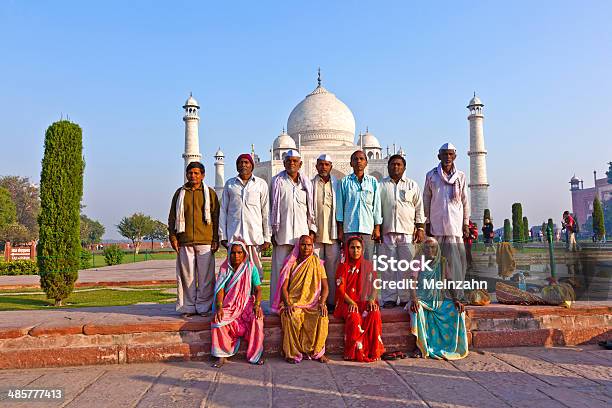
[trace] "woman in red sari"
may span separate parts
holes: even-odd
[[[345,320],[345,336],[344,359],[362,362],[370,362],[378,360],[385,351],[381,336],[382,332],[382,323],[377,296],[377,292],[373,285],[376,275],[371,262],[363,258],[363,242],[361,238],[356,236],[349,239],[345,246],[344,259],[342,263],[338,265],[336,272],[336,304],[334,316]]]

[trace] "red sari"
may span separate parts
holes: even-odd
[[[376,279],[376,274],[371,263],[362,257],[357,261],[349,259],[347,250],[345,250],[344,262],[338,265],[336,272],[336,304],[334,316],[345,320],[345,336],[344,359],[362,362],[370,362],[378,360],[385,350],[382,340],[382,323],[380,310],[367,312],[366,307],[369,299],[373,299],[378,304],[376,291],[373,286],[374,279]],[[357,304],[358,312],[348,312],[348,305],[345,301],[345,294]]]

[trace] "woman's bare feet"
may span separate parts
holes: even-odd
[[[222,357],[219,357],[216,362],[212,364],[213,369],[214,368],[218,368],[222,367],[225,363],[226,362],[226,358]]]
[[[287,358],[285,359],[287,363],[293,364],[297,364],[298,363],[294,360],[296,359],[291,358]]]
[[[324,364],[329,362],[331,360],[325,355],[321,356],[317,361],[321,362],[319,363],[324,363]]]

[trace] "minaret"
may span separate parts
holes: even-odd
[[[219,200],[221,200],[223,190],[225,181],[224,180],[224,154],[219,147],[214,157],[215,161],[214,166],[215,164],[215,184],[214,188],[216,193]]]
[[[200,120],[198,112],[200,107],[191,93],[184,106],[185,113],[183,120],[185,123],[185,149],[182,156],[184,159],[183,175],[185,175],[185,168],[190,162],[197,161],[201,161],[202,156],[201,156],[199,148],[199,120]]]
[[[474,92],[473,98],[471,99],[467,108],[470,112],[468,118],[470,126],[470,149],[467,154],[470,158],[470,180],[468,185],[470,190],[471,220],[476,223],[479,230],[483,225],[483,214],[485,209],[488,208],[488,189],[489,185],[487,177],[486,158],[487,152],[485,146],[483,130],[483,124],[484,118],[483,109],[484,105]]]

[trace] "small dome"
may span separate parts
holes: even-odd
[[[397,154],[403,157],[405,156],[405,152],[404,152],[403,148],[400,147],[398,151],[397,150]]]
[[[219,146],[219,148],[215,154],[215,157],[224,157],[224,154],[220,148]]]
[[[296,149],[296,144],[293,138],[283,130],[283,132],[274,140],[273,145],[273,149]]]
[[[470,101],[468,107],[471,106],[479,105],[484,106],[480,99],[474,94],[473,98]]]
[[[190,94],[189,98],[187,99],[183,108],[189,107],[193,107],[200,108],[196,99]]]
[[[575,182],[576,184],[580,182],[580,181],[575,175],[571,178],[570,183],[574,184]]]
[[[375,148],[380,149],[382,148],[378,140],[373,134],[368,131],[366,131],[366,133],[361,136],[362,138],[363,144],[363,148]]]

